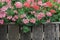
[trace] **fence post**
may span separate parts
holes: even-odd
[[[32,32],[33,36],[32,40],[43,40],[43,25],[41,24],[42,25],[35,26],[33,27]]]
[[[59,24],[56,24],[56,32],[55,37],[56,35],[56,40],[59,40]]]
[[[45,32],[44,35],[44,40],[55,40],[55,25],[51,23],[48,23],[43,26],[45,26],[44,31]]]
[[[5,25],[0,25],[0,40],[7,40],[7,25],[3,24]]]
[[[8,40],[19,40],[19,26],[18,26],[14,24],[8,24]]]

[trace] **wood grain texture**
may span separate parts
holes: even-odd
[[[0,25],[0,40],[7,40],[7,25]]]
[[[19,26],[18,26],[14,24],[9,24],[8,27],[8,40],[19,40]]]
[[[43,40],[43,25],[42,24],[38,26],[34,26],[32,30],[33,36],[32,40]]]
[[[44,31],[45,32],[44,35],[44,40],[55,40],[55,25],[50,23],[48,23],[43,26],[45,26]]]
[[[55,37],[56,35],[56,40],[59,40],[59,24],[56,24],[56,32]]]

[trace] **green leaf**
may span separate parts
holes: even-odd
[[[27,26],[23,26],[23,32],[26,33],[30,31],[30,30]]]
[[[21,19],[19,17],[18,20],[17,19],[16,24],[20,24],[21,23]]]
[[[25,14],[24,9],[18,9],[18,13],[20,14],[24,14],[24,12]]]
[[[11,22],[5,18],[4,17],[4,22],[7,23]]]
[[[14,15],[14,11],[12,9],[8,9],[7,12],[7,14],[13,16]]]
[[[0,9],[3,5],[0,1]]]

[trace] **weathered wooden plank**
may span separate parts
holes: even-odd
[[[14,24],[9,24],[8,27],[8,40],[19,40],[19,26],[18,26]]]
[[[7,40],[7,25],[0,25],[0,40]]]
[[[31,40],[31,31],[26,33],[25,33],[21,30],[21,26],[20,28],[20,40]]]
[[[32,31],[33,35],[33,36],[32,40],[43,40],[43,25],[41,23],[41,25],[33,27]]]
[[[44,35],[44,40],[55,40],[55,25],[50,23],[48,23],[43,26],[45,26],[44,31],[45,32]]]
[[[59,40],[59,24],[56,24],[56,32],[55,37],[56,35],[56,40]]]

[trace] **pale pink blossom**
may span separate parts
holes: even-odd
[[[4,0],[8,3],[10,3],[12,1],[10,0]]]
[[[42,6],[43,5],[42,1],[38,1],[38,5]]]
[[[5,11],[9,8],[7,6],[3,6],[1,9],[1,11]]]
[[[31,14],[36,14],[36,12],[34,11],[32,11]]]
[[[0,24],[4,24],[4,20],[0,20]]]
[[[31,24],[32,23],[35,23],[37,21],[35,20],[37,19],[34,18],[30,19]]]
[[[16,19],[14,18],[12,18],[12,21],[16,21]]]
[[[52,13],[51,12],[47,12],[46,15],[48,16],[52,16]]]
[[[31,3],[32,2],[33,4],[34,0],[27,0],[27,2]]]
[[[43,18],[44,16],[45,18],[45,14],[41,12],[40,13],[36,15],[37,19],[39,20]]]
[[[23,19],[23,23],[25,24],[28,24],[29,22],[29,20],[27,19]]]
[[[4,18],[6,16],[6,12],[2,11],[0,11],[0,18]]]
[[[4,0],[0,0],[0,2],[4,3],[6,1]]]
[[[57,0],[58,3],[60,3],[60,0]]]
[[[41,11],[38,15],[42,16],[40,17],[45,17],[45,14],[42,12]]]
[[[7,19],[10,20],[12,19],[12,16],[7,16]]]
[[[27,0],[27,2],[31,3],[31,0]]]
[[[21,2],[16,2],[15,4],[16,8],[22,8],[22,6],[23,6]]]
[[[46,3],[43,3],[42,6],[47,7],[48,7]]]
[[[8,4],[7,2],[7,7],[10,8],[12,8],[13,10],[13,5],[12,7],[11,2],[9,2]]]
[[[26,16],[26,14],[22,14],[21,16],[20,14],[20,18],[25,18]]]

